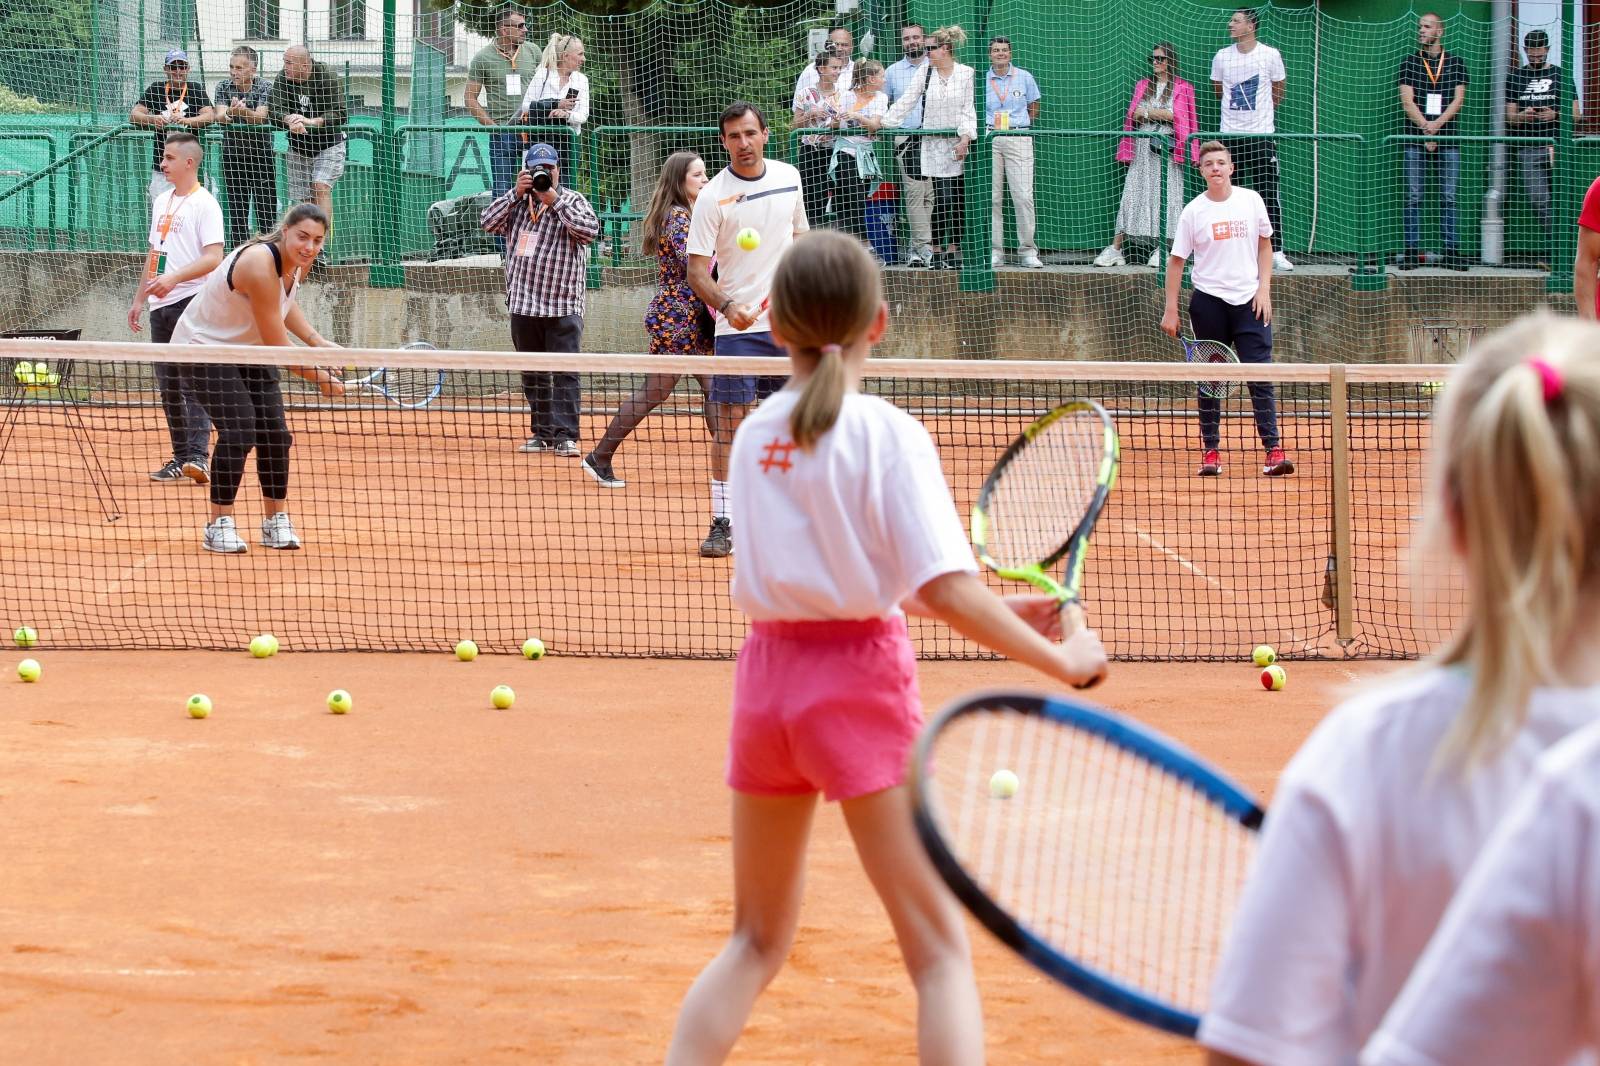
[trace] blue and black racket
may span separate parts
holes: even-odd
[[[419,409],[427,407],[440,395],[445,381],[445,370],[436,368],[395,367],[383,367],[369,370],[357,370],[347,374],[343,382],[347,389],[359,389],[376,393],[389,402],[403,409]],[[401,347],[402,351],[435,351],[436,346],[426,341],[411,341]]]

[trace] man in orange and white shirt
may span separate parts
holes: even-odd
[[[149,186],[149,196],[152,201],[173,187],[162,173],[163,148],[168,131],[182,128],[192,132],[214,121],[210,98],[203,84],[189,79],[190,63],[188,53],[180,48],[165,53],[165,77],[150,84],[130,111],[130,120],[133,125],[151,128],[155,131],[152,162],[153,173]]]

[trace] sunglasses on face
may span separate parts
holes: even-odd
[[[167,70],[185,70],[189,69],[189,64],[185,63],[172,63],[167,66]]]
[[[1149,57],[1152,62],[1166,62],[1170,61],[1170,56],[1156,54]]]

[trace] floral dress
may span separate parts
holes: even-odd
[[[656,355],[677,354],[710,354],[711,348],[702,338],[696,321],[701,302],[687,281],[687,238],[690,226],[690,212],[684,206],[673,206],[658,241],[657,253],[659,266],[658,291],[649,303],[644,319],[645,328],[650,337],[649,352]]]

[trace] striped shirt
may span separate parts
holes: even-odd
[[[505,237],[507,306],[512,314],[536,317],[563,317],[585,313],[585,270],[588,248],[599,232],[599,220],[586,198],[577,191],[559,187],[555,204],[546,207],[532,192],[519,200],[511,190],[494,200],[482,213],[481,226],[486,232]]]

